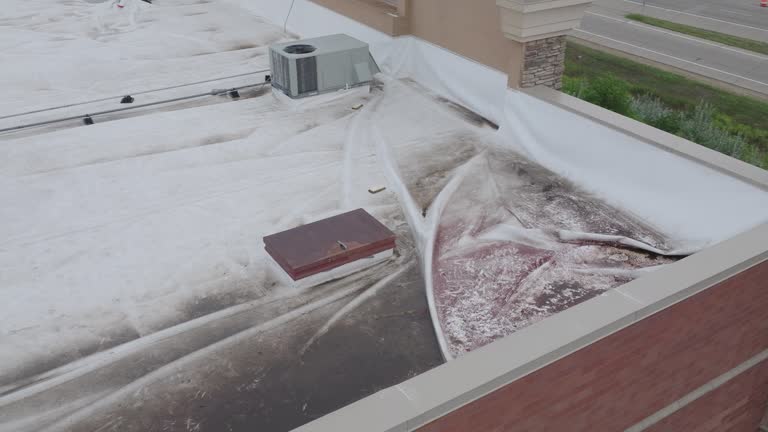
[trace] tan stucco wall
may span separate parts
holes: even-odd
[[[526,65],[524,44],[529,44],[527,55],[543,57],[539,46],[534,46],[538,40],[555,38],[564,34],[578,23],[591,0],[569,0],[565,3],[555,0],[543,1],[511,0],[310,0],[393,36],[410,34],[508,74],[508,83],[511,88],[527,87],[529,83],[559,88],[562,74],[563,59],[554,52],[547,60],[551,67],[552,79],[543,79],[541,67],[530,67]],[[527,10],[519,9],[529,3],[537,3]],[[528,58],[527,63],[540,61]]]
[[[409,11],[410,33],[418,37],[436,44],[462,55],[507,73],[514,52],[520,52],[521,48],[519,43],[506,38],[501,29],[499,11],[495,0],[410,0]]]
[[[389,1],[375,0],[311,0],[317,3],[391,35],[411,34],[461,55],[504,72],[514,71],[509,82],[519,84],[519,72],[522,56],[522,44],[506,38],[501,28],[500,13],[495,0],[409,0],[405,3],[395,3],[404,7],[399,8]],[[515,67],[510,67],[511,61],[515,61]]]
[[[313,2],[360,22],[389,35],[396,36],[408,34],[407,3],[403,4],[380,0],[311,0]]]

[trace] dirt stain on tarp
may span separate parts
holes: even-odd
[[[496,130],[500,128],[498,125],[486,118],[459,104],[442,97],[436,96],[435,100],[459,114],[472,125],[483,127],[489,127]]]
[[[427,96],[435,102],[440,105],[457,114],[471,126],[482,127],[489,127],[493,129],[499,129],[498,125],[487,118],[458,103],[436,93],[427,88],[410,78],[402,78],[399,81],[415,89],[420,93]]]
[[[419,160],[420,164],[400,164],[400,168],[403,179],[411,195],[422,210],[427,211],[440,192],[450,180],[458,168],[477,155],[479,151],[477,147],[478,138],[471,133],[459,134],[452,133],[444,136],[435,136],[431,142],[422,142],[417,146],[410,148],[407,154],[407,160],[414,159]],[[435,148],[440,148],[439,152],[435,152]]]
[[[92,354],[118,346],[136,339],[140,337],[138,331],[128,324],[124,322],[121,326],[112,327],[96,333],[90,339],[72,347],[66,351],[52,352],[36,361],[29,362],[12,371],[6,371],[0,375],[0,397],[22,389],[41,380],[41,375],[53,369]]]
[[[132,327],[129,320],[126,316],[122,322],[73,342],[67,350],[45,353],[33,362],[28,362],[11,371],[0,371],[0,395],[11,393],[47,378],[46,373],[58,367],[88,356],[129,342],[147,334],[147,329],[140,331]],[[228,308],[268,297],[278,283],[276,278],[261,274],[257,276],[251,275],[245,280],[238,278],[217,277],[213,282],[204,282],[211,285],[205,290],[206,295],[191,299],[176,307],[177,311],[169,315],[166,320],[155,324],[150,331],[157,331]],[[331,119],[340,119],[350,115],[346,104],[329,104],[323,108]],[[210,137],[212,141],[222,140],[223,142],[202,142],[211,145],[220,144],[231,139],[239,139],[253,132],[248,130],[234,134]],[[257,94],[265,95],[272,90],[267,86],[255,89]],[[322,125],[311,121],[309,127],[302,129],[300,134]],[[384,216],[395,219],[402,218],[396,210]],[[410,235],[405,230],[401,237],[405,239]],[[155,155],[161,152],[153,151],[146,155]]]
[[[200,431],[287,431],[382,389],[396,384],[440,364],[442,360],[433,333],[420,273],[414,265],[409,271],[389,284],[376,295],[336,324],[301,356],[302,347],[328,319],[355,296],[347,297],[303,315],[290,322],[238,340],[196,359],[124,396],[107,408],[98,411],[68,430],[75,431],[91,431],[108,424],[111,419],[123,419],[116,431],[189,431],[188,426]]]
[[[0,417],[10,420],[36,405],[41,412],[58,407],[62,398],[85,397],[70,413],[88,413],[61,424],[64,431],[110,431],[287,431],[387,387],[392,386],[442,363],[428,310],[424,287],[408,227],[398,206],[389,206],[376,213],[398,234],[398,255],[386,264],[289,296],[267,296],[235,314],[217,319],[162,340],[75,379],[0,409]],[[404,267],[408,269],[333,325],[305,351],[306,344],[338,310],[383,278]],[[189,303],[185,313],[191,317],[215,311],[239,296],[235,289],[232,296]],[[350,289],[349,293],[329,303],[292,315],[297,308],[309,305]],[[64,418],[59,416],[41,419],[37,426],[26,430],[39,430]],[[271,281],[268,271],[262,283]],[[112,396],[87,399],[105,393]]]
[[[639,219],[615,208],[592,196],[561,176],[512,152],[496,149],[489,151],[487,158],[491,179],[498,189],[501,204],[511,211],[524,226],[623,236],[640,240],[660,249],[667,247],[664,236]]]

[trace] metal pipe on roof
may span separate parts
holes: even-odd
[[[176,85],[167,87],[148,90],[138,92],[128,93],[131,95],[140,95],[189,86],[228,79],[251,75],[268,72],[271,70],[269,68],[261,70],[234,75],[209,79],[195,82]],[[32,114],[49,111],[94,103],[123,98],[125,95],[114,96],[98,99],[45,108],[25,112],[2,116],[0,116],[0,120],[27,115]]]
[[[249,88],[263,86],[270,81],[264,81],[260,83],[223,89],[216,89],[203,93],[185,96],[159,101],[144,104],[101,111],[93,113],[89,113],[73,116],[27,124],[6,128],[0,129],[0,133],[5,133],[35,127],[81,119],[86,120],[91,119],[96,116],[116,113],[169,103],[208,96],[226,95],[233,91]],[[93,120],[86,124],[93,124]]]

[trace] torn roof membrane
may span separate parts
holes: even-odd
[[[464,176],[464,180],[443,211],[434,248],[433,275],[436,310],[452,356],[458,356],[634,279],[655,267],[673,263],[678,259],[666,245],[667,239],[649,226],[598,200],[556,175],[512,153],[495,150],[480,154],[480,160]]]

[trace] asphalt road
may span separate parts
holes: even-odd
[[[626,0],[599,0],[584,16],[580,29],[575,29],[572,36],[681,69],[757,93],[768,95],[768,56],[723,45],[643,24],[624,18],[625,13],[636,11],[636,5]],[[724,14],[728,4],[735,4],[733,11],[750,10],[746,0],[704,0],[696,7],[694,0],[648,0],[648,4],[669,4],[703,13],[711,10],[712,14],[716,13]],[[767,21],[761,24],[768,27],[768,8],[762,8],[758,6],[751,7],[758,12],[754,16],[764,16]],[[761,21],[753,17],[748,17],[751,23]],[[719,9],[714,4],[722,4]],[[667,18],[673,19],[671,12]],[[704,20],[690,17],[686,19]]]
[[[759,5],[759,0],[645,0],[646,6],[654,6],[698,16],[720,20],[735,24],[768,30],[768,8],[761,8]],[[633,0],[634,3],[643,4],[642,0]]]

